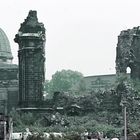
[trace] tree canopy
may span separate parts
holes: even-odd
[[[57,91],[62,92],[66,92],[70,90],[71,90],[71,88],[77,85],[79,89],[80,88],[82,89],[84,88],[83,79],[82,81],[83,77],[83,74],[79,72],[70,70],[64,70],[60,71],[57,71],[53,76],[52,74],[52,79],[50,81],[46,81],[45,86],[45,90],[48,92],[53,92]]]

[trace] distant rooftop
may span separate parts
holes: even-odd
[[[88,78],[97,77],[102,77],[107,76],[105,77],[111,76],[115,77],[117,75],[115,74],[105,74],[101,75],[94,75],[88,76],[84,76],[84,78]]]

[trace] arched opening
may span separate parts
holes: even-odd
[[[126,70],[127,78],[130,78],[131,76],[131,68],[129,67],[128,66]]]
[[[128,74],[132,73],[131,72],[131,68],[129,67],[127,67],[126,72]]]

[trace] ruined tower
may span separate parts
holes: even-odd
[[[134,29],[129,29],[121,32],[119,36],[118,37],[118,42],[116,50],[116,71],[117,75],[125,74],[127,71],[128,66],[131,69],[130,76],[133,79],[139,79],[140,81],[140,28],[139,26],[137,27],[132,28]]]
[[[37,13],[36,11],[29,11],[28,17],[25,20],[21,25],[21,26],[18,32],[15,37],[15,42],[18,43],[19,47],[18,53],[19,65],[19,103],[20,107],[38,107],[40,102],[42,101],[43,89],[43,85],[45,78],[45,71],[44,67],[45,63],[45,29],[43,24],[38,22]]]

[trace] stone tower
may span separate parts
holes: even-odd
[[[29,11],[28,17],[25,20],[21,25],[21,26],[17,35],[16,33],[15,40],[15,42],[18,43],[19,47],[18,53],[19,65],[19,103],[20,107],[26,108],[31,107],[38,107],[40,102],[42,101],[43,93],[43,85],[45,78],[45,52],[45,29],[43,24],[38,22],[37,13],[36,11]]]
[[[130,76],[133,79],[139,79],[140,81],[140,28],[139,26],[137,27],[132,28],[134,29],[130,29],[122,31],[118,37],[118,42],[116,50],[116,71],[117,75],[124,74],[127,72],[127,68],[129,67],[131,69]]]

